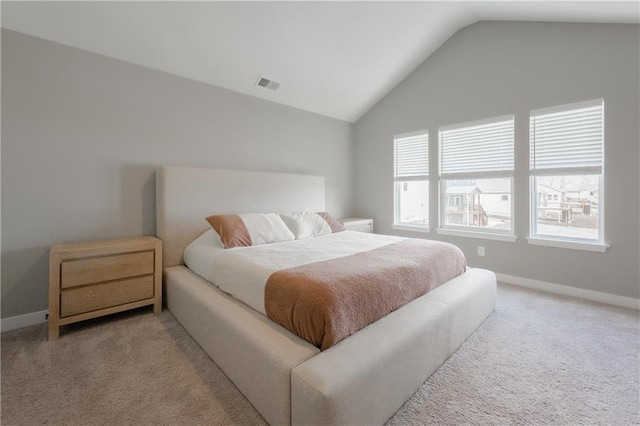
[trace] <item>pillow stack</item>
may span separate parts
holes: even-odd
[[[218,234],[222,243],[225,248],[242,247],[289,241],[314,237],[344,230],[341,224],[330,216],[327,212],[316,213],[312,212],[299,212],[285,215],[271,214],[214,215],[206,218],[207,221]]]

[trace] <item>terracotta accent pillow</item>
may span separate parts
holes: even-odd
[[[330,216],[328,212],[319,212],[318,215],[319,215],[327,222],[331,229],[333,234],[334,233],[344,231],[344,229],[343,225],[332,217]]]
[[[215,215],[205,218],[218,234],[222,243],[225,248],[241,247],[294,240],[296,238],[277,214],[242,214],[238,215]]]

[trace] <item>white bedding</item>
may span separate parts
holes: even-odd
[[[268,277],[276,271],[311,263],[342,257],[377,248],[404,240],[406,238],[349,231],[341,232],[300,240],[246,247],[223,248],[215,230],[209,230],[192,242],[184,251],[184,261],[188,268],[200,276],[219,287],[220,289],[265,315],[264,290]]]

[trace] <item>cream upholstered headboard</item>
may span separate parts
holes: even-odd
[[[204,218],[214,214],[269,213],[288,213],[298,211],[325,211],[325,203],[324,177],[311,175],[217,169],[195,167],[161,166],[156,169],[156,236],[163,241],[163,267],[175,266],[183,263],[182,254],[187,245],[210,227]]]

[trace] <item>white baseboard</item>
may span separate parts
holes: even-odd
[[[575,297],[631,309],[640,310],[640,299],[621,296],[574,287],[551,283],[530,279],[496,273],[497,281],[505,283],[563,295]]]
[[[7,331],[24,327],[42,323],[47,322],[48,309],[41,311],[5,318],[0,320],[0,331]]]

